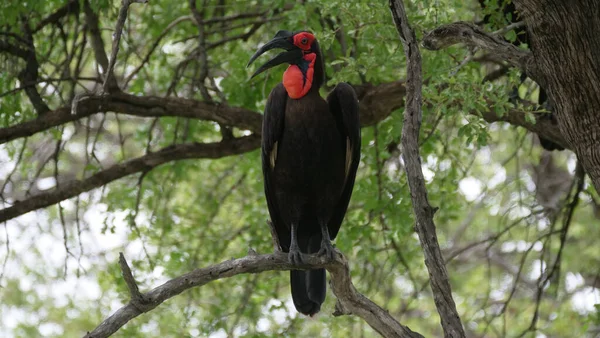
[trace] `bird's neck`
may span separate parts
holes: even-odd
[[[303,98],[313,87],[316,91],[321,84],[315,82],[315,64],[318,56],[314,53],[309,53],[304,55],[303,60],[297,64],[290,65],[284,73],[283,78],[283,84],[290,98],[295,99]]]

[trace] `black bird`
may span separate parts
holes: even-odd
[[[273,227],[282,250],[289,253],[289,259],[296,264],[302,262],[302,253],[326,255],[333,258],[334,253],[331,241],[337,235],[350,199],[360,158],[360,129],[357,97],[352,87],[346,83],[339,83],[324,101],[318,92],[325,79],[325,70],[319,45],[313,34],[305,31],[297,32],[279,31],[272,40],[260,48],[251,58],[248,65],[268,50],[279,48],[286,50],[258,68],[252,77],[270,68],[283,63],[289,64],[282,81],[271,91],[265,108],[262,132],[262,162],[265,193]],[[325,268],[305,271],[297,270],[290,271],[291,292],[295,307],[301,313],[311,316],[318,313],[326,295],[326,283]]]

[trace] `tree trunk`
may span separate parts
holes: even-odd
[[[562,0],[513,0],[526,22],[531,47],[535,60],[528,72],[546,89],[553,104],[559,127],[567,142],[576,153],[585,170],[589,175],[597,191],[600,191],[600,0],[590,0],[568,1]]]

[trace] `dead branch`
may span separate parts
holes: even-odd
[[[328,260],[324,257],[319,257],[315,255],[305,255],[303,259],[304,263],[300,265],[291,264],[286,253],[280,252],[259,255],[254,252],[245,257],[226,261],[205,268],[201,268],[172,279],[146,293],[139,293],[137,285],[129,268],[122,254],[120,256],[120,265],[132,297],[130,301],[105,320],[92,331],[87,333],[84,338],[102,338],[107,337],[116,332],[129,321],[143,313],[149,312],[165,301],[189,289],[202,286],[212,281],[242,274],[299,269],[325,268],[330,272],[332,290],[337,298],[336,309],[336,314],[354,314],[365,320],[370,326],[384,337],[406,337],[415,338],[423,336],[396,321],[388,312],[357,291],[352,283],[348,262],[341,252],[337,251],[333,260]]]
[[[443,257],[438,243],[433,215],[438,208],[433,208],[429,203],[421,165],[418,141],[422,117],[422,70],[421,58],[415,34],[409,24],[403,2],[399,0],[390,0],[390,9],[404,49],[407,61],[407,91],[401,142],[403,150],[402,154],[410,190],[412,203],[416,221],[416,228],[425,257],[425,263],[430,275],[430,282],[437,310],[440,316],[445,337],[465,337],[465,333],[452,296],[451,288]]]

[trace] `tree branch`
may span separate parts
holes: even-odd
[[[161,117],[172,116],[192,118],[217,122],[226,125],[248,130],[260,135],[262,120],[262,115],[253,111],[244,108],[232,107],[222,104],[214,104],[190,99],[170,97],[144,96],[137,96],[118,92],[102,96],[91,96],[83,98],[78,102],[75,114],[71,114],[71,107],[63,107],[38,118],[13,126],[0,129],[0,144],[19,138],[32,135],[57,126],[84,118],[100,112],[112,112],[141,117]]]
[[[429,50],[438,50],[446,48],[459,43],[463,43],[470,47],[476,47],[490,52],[526,73],[530,76],[536,72],[531,72],[533,57],[530,51],[520,49],[512,44],[495,35],[487,33],[478,27],[470,23],[464,22],[455,22],[438,27],[425,35],[422,43],[423,47]],[[536,82],[540,79],[533,78]]]
[[[348,261],[337,249],[334,260],[327,260],[324,256],[306,255],[303,258],[304,263],[300,265],[290,263],[287,254],[282,252],[259,255],[252,253],[245,257],[231,260],[193,271],[172,279],[140,296],[142,301],[131,300],[104,321],[91,332],[86,333],[85,338],[100,338],[107,337],[116,332],[129,321],[143,313],[149,312],[165,301],[189,289],[202,286],[212,281],[247,273],[258,273],[268,271],[278,271],[296,269],[304,269],[325,268],[330,272],[332,290],[337,298],[339,306],[345,310],[345,314],[355,314],[365,320],[370,326],[384,337],[409,337],[413,338],[422,337],[397,321],[385,310],[374,303],[356,290],[351,280]],[[125,278],[129,280],[128,285],[135,282],[121,253],[121,266]],[[133,289],[138,289],[136,284]]]
[[[78,102],[76,114],[71,114],[71,107],[63,107],[32,120],[9,127],[0,128],[0,144],[23,137],[29,136],[63,124],[79,120],[97,113],[107,111],[141,117],[184,117],[212,121],[228,126],[249,130],[256,134],[261,134],[262,115],[251,110],[240,107],[233,107],[223,104],[209,103],[191,99],[171,97],[145,96],[137,96],[118,92],[102,96],[90,96],[82,99]],[[396,109],[400,108],[404,101],[406,89],[404,80],[374,86],[369,84],[354,86],[360,101],[360,118],[362,127],[370,126],[385,119]],[[569,148],[559,130],[557,125],[550,120],[541,118],[543,114],[535,114],[536,122],[527,121],[524,111],[514,109],[499,117],[494,110],[494,102],[489,102],[490,110],[481,112],[472,110],[471,114],[480,116],[489,123],[498,122],[507,122],[513,125],[522,127],[564,147]]]
[[[407,91],[401,142],[403,150],[402,152],[416,221],[416,228],[425,257],[425,263],[430,275],[430,282],[437,310],[440,316],[445,337],[466,337],[452,296],[452,292],[442,254],[438,243],[433,217],[437,208],[433,208],[429,203],[421,165],[418,141],[422,117],[422,70],[421,58],[415,34],[409,24],[403,2],[399,0],[390,0],[390,9],[403,46],[407,60]]]
[[[51,14],[40,21],[33,30],[32,33],[36,33],[49,24],[55,24],[62,18],[67,15],[71,13],[77,13],[79,10],[79,0],[69,0],[66,4],[61,7]]]
[[[116,61],[117,56],[119,49],[121,37],[125,21],[126,21],[128,11],[130,4],[135,2],[142,3],[146,3],[148,0],[122,0],[122,5],[120,9],[113,37],[113,39],[111,55],[108,66],[108,69],[105,69],[105,78],[103,88],[104,93],[108,93],[112,90],[118,90],[118,86],[115,88],[116,82],[109,81],[110,77],[114,78],[113,72]]]
[[[37,60],[33,38],[28,21],[22,22],[22,27],[24,38],[20,40],[25,44],[27,48],[23,48],[13,45],[8,42],[0,40],[0,52],[6,52],[22,59],[25,61],[25,67],[18,73],[18,78],[21,83],[37,83],[39,72],[39,64]],[[35,86],[29,86],[23,89],[39,116],[51,111],[42,98]]]
[[[92,9],[88,0],[84,0],[84,11],[89,32],[91,37],[90,41],[95,57],[96,61],[101,67],[103,72],[106,74],[109,66],[109,61],[104,46],[99,26],[99,19],[97,14]],[[108,81],[109,88],[118,88],[117,79],[112,76],[104,76],[105,82]]]
[[[82,180],[75,180],[64,183],[60,186],[22,201],[17,201],[11,206],[0,210],[0,223],[31,211],[46,207],[104,185],[118,179],[135,173],[148,171],[165,163],[177,160],[207,158],[219,158],[244,153],[258,148],[260,144],[260,138],[257,134],[215,143],[193,143],[176,145],[164,148],[157,152],[151,153],[110,167]]]

